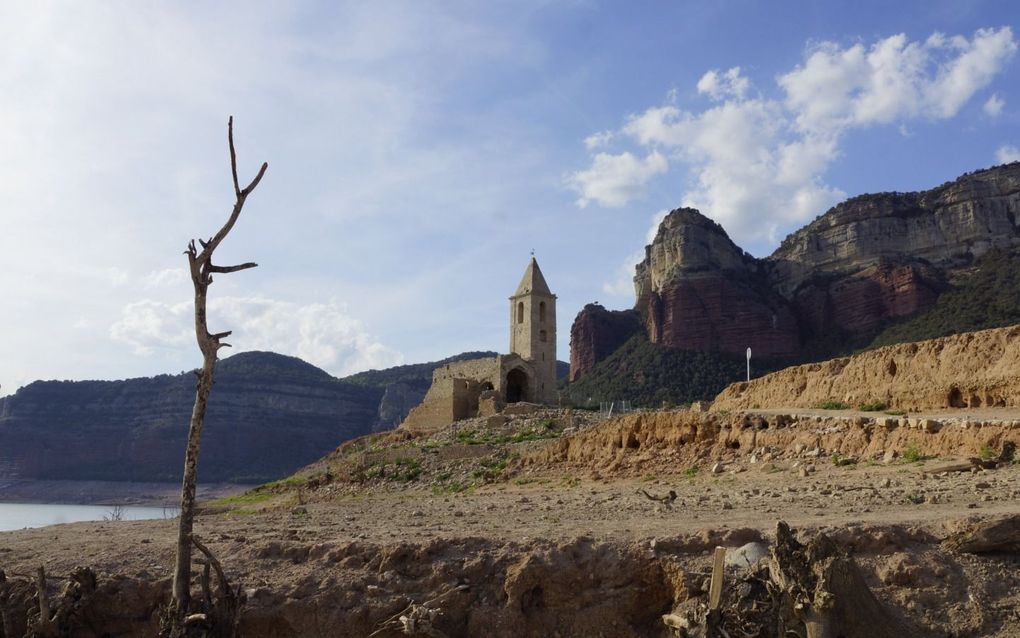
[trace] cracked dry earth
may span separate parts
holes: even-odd
[[[411,481],[370,478],[373,451],[339,454],[308,471],[305,489],[281,489],[248,505],[201,516],[195,528],[247,594],[242,636],[368,636],[412,603],[429,603],[439,611],[433,627],[449,636],[673,636],[660,618],[687,600],[707,596],[711,549],[718,545],[735,549],[753,541],[768,544],[780,519],[788,523],[805,539],[823,530],[855,558],[875,596],[924,636],[1020,636],[1020,561],[1015,553],[980,555],[949,551],[939,541],[974,521],[1020,515],[1020,464],[1006,463],[996,469],[941,472],[951,462],[1020,438],[1008,414],[964,426],[940,415],[940,428],[868,422],[860,415],[764,415],[765,423],[736,414],[655,413],[580,425],[562,414],[542,417],[570,420],[565,433],[543,440],[458,448],[455,435],[445,447],[429,440],[381,445],[387,458],[420,458],[421,473]],[[0,566],[9,577],[28,576],[39,564],[58,577],[83,564],[95,568],[110,611],[103,629],[109,635],[155,635],[154,610],[168,591],[176,529],[173,520],[74,524],[0,534]],[[482,477],[464,490],[456,477]],[[651,499],[673,490],[677,498],[667,503]],[[478,470],[499,467],[498,458],[507,461],[497,476]],[[727,578],[739,578],[741,565],[733,565]],[[500,433],[514,424],[499,422]]]

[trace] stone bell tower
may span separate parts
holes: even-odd
[[[555,405],[557,399],[556,382],[556,296],[552,294],[533,255],[518,286],[510,301],[510,352],[529,362],[534,370],[533,389],[535,402]]]

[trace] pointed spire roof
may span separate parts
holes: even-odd
[[[554,297],[549,288],[534,256],[532,256],[518,287],[513,296],[516,297],[531,294],[536,294]]]

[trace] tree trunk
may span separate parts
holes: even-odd
[[[214,369],[219,349],[230,345],[222,341],[231,332],[209,333],[207,322],[207,290],[213,280],[212,273],[229,273],[256,267],[255,263],[250,262],[233,266],[217,266],[212,263],[213,253],[236,223],[247,197],[260,182],[269,165],[263,163],[257,175],[247,187],[241,190],[238,180],[231,117],[228,122],[228,141],[235,198],[233,209],[227,221],[209,241],[199,240],[202,250],[197,249],[193,239],[186,250],[194,290],[196,339],[203,356],[203,365],[198,377],[195,401],[190,421],[182,482],[181,507],[171,602],[168,609],[170,624],[168,630],[171,635],[183,635],[185,631],[185,619],[191,608],[191,564],[198,465],[205,414],[214,379]]]
[[[191,536],[193,529],[198,465],[201,437],[204,424],[204,415],[213,384],[216,355],[204,354],[204,362],[197,386],[195,402],[190,422],[182,485],[180,508],[180,520],[177,543],[177,551],[173,587],[173,596],[182,610],[187,610],[190,604],[191,554]]]

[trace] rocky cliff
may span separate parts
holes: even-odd
[[[636,308],[642,315],[649,340],[654,343],[688,350],[715,351],[738,354],[750,346],[759,356],[784,357],[796,354],[799,344],[798,326],[790,304],[770,287],[758,262],[734,244],[721,227],[694,209],[676,209],[662,221],[652,245],[646,247],[646,259],[637,266],[635,280],[637,299]]]
[[[587,304],[575,319],[571,328],[571,354],[569,380],[575,381],[593,369],[597,362],[606,358],[623,345],[628,339],[642,331],[642,322],[640,314],[633,310],[611,311],[598,304]]]
[[[971,271],[976,259],[994,249],[1008,250],[1020,244],[1020,162],[968,174],[932,190],[916,193],[885,193],[858,196],[838,205],[785,239],[772,256],[755,260],[733,243],[719,225],[692,209],[677,209],[666,215],[635,274],[636,304],[649,340],[660,345],[691,350],[742,353],[747,346],[760,356],[793,361],[824,358],[846,348],[863,346],[887,324],[928,311],[959,276]],[[571,341],[571,357],[577,364],[574,380],[607,356],[604,344],[614,342],[616,329],[590,320],[581,311],[579,338]]]

